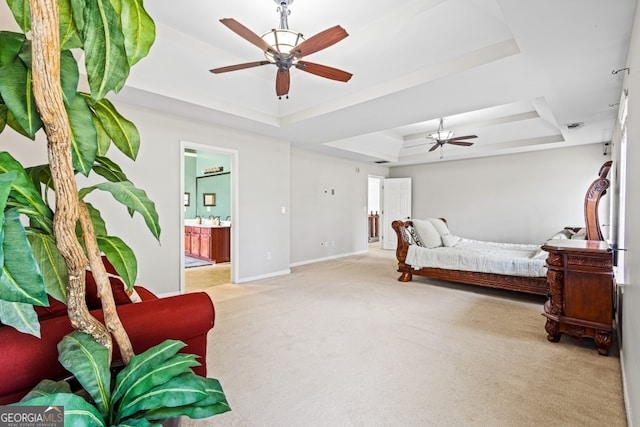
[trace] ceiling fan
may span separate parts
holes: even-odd
[[[447,143],[449,144],[463,146],[470,146],[474,143],[463,140],[472,139],[478,137],[475,135],[469,135],[457,137],[454,137],[454,133],[452,131],[444,130],[443,125],[443,118],[440,118],[439,127],[437,131],[433,133],[428,134],[427,137],[434,140],[433,147],[428,151],[430,152],[435,151],[438,147],[442,147]]]
[[[217,74],[265,65],[272,64],[277,67],[276,80],[276,94],[280,99],[284,96],[288,97],[290,85],[290,68],[294,67],[303,71],[329,79],[346,82],[352,77],[351,73],[328,66],[301,60],[302,58],[335,44],[348,36],[347,31],[338,25],[327,29],[305,40],[302,34],[289,30],[287,17],[290,13],[288,6],[295,0],[274,0],[279,6],[277,10],[280,14],[280,24],[279,29],[273,29],[263,35],[259,36],[237,21],[231,18],[220,19],[221,23],[246,40],[263,50],[266,59],[262,60],[211,69],[212,73]]]

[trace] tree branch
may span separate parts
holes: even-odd
[[[41,116],[47,138],[48,155],[56,196],[56,207],[54,217],[54,234],[58,248],[66,263],[68,271],[68,314],[74,328],[89,334],[111,351],[111,337],[105,326],[90,314],[85,302],[85,271],[87,260],[75,234],[75,228],[78,217],[78,194],[71,156],[70,126],[63,101],[60,80],[60,56],[58,4],[56,0],[30,0],[32,36],[32,50],[33,92],[36,104]]]
[[[95,233],[88,208],[84,202],[79,201],[79,218],[83,233],[86,250],[91,270],[97,286],[98,295],[100,299],[103,310],[105,323],[107,328],[113,335],[118,345],[124,363],[128,364],[130,359],[135,355],[132,346],[131,342],[124,328],[118,315],[109,279],[102,261],[101,252],[97,244]]]

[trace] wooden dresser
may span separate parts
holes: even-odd
[[[612,344],[615,288],[613,272],[613,259],[611,246],[606,241],[557,239],[549,241],[541,248],[549,253],[547,261],[548,270],[547,277],[549,288],[549,300],[545,303],[543,315],[547,318],[545,327],[548,341],[558,342],[562,333],[578,338],[588,337],[594,339],[599,354],[607,355]]]

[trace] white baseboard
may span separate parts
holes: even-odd
[[[320,262],[331,260],[357,255],[367,254],[369,250],[360,251],[351,253],[341,254],[320,258],[313,259],[302,261],[290,264],[291,267],[295,267]]]
[[[235,283],[243,283],[269,278],[286,275],[291,273],[291,269],[286,269],[288,270],[284,270],[256,276],[242,278],[238,279]]]

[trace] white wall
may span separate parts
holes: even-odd
[[[390,177],[412,177],[412,217],[445,217],[453,234],[473,239],[503,242],[528,243],[540,244],[565,226],[580,226],[584,225],[583,203],[587,188],[597,176],[600,167],[609,157],[603,155],[603,150],[599,144],[493,157],[464,160],[391,168]],[[606,195],[601,201],[601,208],[605,207],[608,201]]]
[[[103,211],[109,233],[121,237],[135,251],[139,265],[138,281],[159,295],[179,293],[182,229],[180,214],[183,208],[180,169],[182,159],[180,140],[236,150],[238,155],[239,212],[235,213],[232,232],[239,235],[239,259],[234,261],[234,268],[238,268],[237,281],[243,281],[258,277],[287,273],[289,269],[290,226],[289,205],[290,189],[289,185],[290,173],[289,144],[246,133],[221,128],[127,105],[117,104],[118,110],[138,127],[142,140],[140,151],[135,163],[113,150],[108,154],[120,164],[137,187],[144,189],[155,204],[160,217],[161,235],[159,244],[149,233],[141,217],[136,214],[131,220],[125,208],[106,195],[95,192],[88,196],[87,200]],[[8,129],[0,135],[0,144],[26,165],[46,163],[46,151],[43,135],[39,135],[39,143],[34,143]],[[266,259],[266,252],[271,252],[271,260]],[[283,206],[287,214],[280,213]]]
[[[324,259],[367,251],[368,224],[367,199],[369,174],[385,176],[388,172],[388,168],[366,163],[343,160],[293,148],[291,155],[291,265],[302,264]],[[328,241],[327,247],[320,244]]]
[[[640,207],[640,167],[640,78],[640,8],[636,8],[635,18],[629,54],[626,66],[630,68],[630,73],[625,78],[624,87],[628,89],[627,151],[626,212],[620,212],[625,216],[626,230],[624,236],[626,251],[624,259],[625,277],[616,277],[623,291],[621,308],[622,310],[621,328],[622,333],[621,358],[628,423],[630,427],[640,427],[640,333],[638,327],[640,323],[640,223],[637,218]],[[619,150],[619,144],[614,144],[614,149]]]

